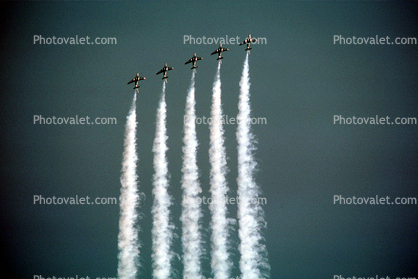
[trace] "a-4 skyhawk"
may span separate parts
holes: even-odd
[[[227,51],[230,49],[226,48],[222,48],[222,44],[220,44],[218,49],[211,53],[211,55],[215,54],[219,54],[218,55],[217,61],[218,60],[223,59],[222,54],[223,51]],[[220,61],[222,64],[222,60]]]
[[[165,63],[163,68],[155,74],[157,75],[161,73],[163,73],[163,78],[161,79],[165,79],[166,84],[167,82],[168,75],[167,77],[166,73],[167,71],[175,69],[173,67],[169,67],[168,68],[167,63]]]
[[[257,41],[257,39],[253,38],[251,38],[251,34],[249,34],[247,38],[241,43],[239,44],[240,46],[244,44],[247,44],[247,49],[246,47],[245,51],[248,51],[252,49],[250,46],[252,42],[253,43]]]
[[[130,81],[126,84],[129,84],[135,82],[135,87],[132,89],[138,89],[140,86],[139,87],[138,83],[140,80],[144,80],[147,78],[143,77],[140,77],[139,73],[137,73],[135,77]]]
[[[196,63],[198,60],[202,60],[204,58],[200,57],[198,57],[197,58],[196,53],[194,53],[192,58],[190,59],[186,62],[185,61],[185,65],[191,63],[193,63],[193,65],[191,69],[195,69],[195,73],[196,72],[196,68],[198,67],[196,64]]]

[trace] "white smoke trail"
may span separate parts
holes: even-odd
[[[124,149],[122,167],[121,183],[122,187],[121,189],[120,204],[121,208],[119,224],[118,246],[119,250],[118,261],[118,278],[123,279],[131,279],[136,278],[137,268],[137,263],[139,252],[139,248],[137,230],[135,225],[137,218],[136,208],[139,202],[139,198],[137,186],[136,163],[137,163],[136,144],[136,129],[137,125],[136,118],[136,100],[137,94],[135,93],[130,111],[127,117],[124,145]]]
[[[210,189],[212,201],[209,207],[212,215],[211,224],[212,231],[211,240],[211,265],[214,277],[222,279],[229,278],[231,263],[228,252],[229,245],[228,243],[229,227],[230,221],[227,217],[227,209],[225,200],[228,190],[225,177],[227,172],[226,163],[226,157],[224,145],[221,102],[221,86],[220,71],[221,65],[219,61],[217,72],[213,86],[213,90],[211,114],[212,122],[210,126],[210,145],[209,154],[211,166],[210,177]]]
[[[153,189],[154,201],[152,209],[153,219],[152,237],[153,245],[152,244],[153,250],[152,256],[153,262],[153,278],[158,279],[166,279],[170,278],[172,253],[170,249],[172,238],[172,225],[170,225],[170,212],[169,208],[171,204],[171,200],[167,191],[168,185],[168,171],[166,155],[167,147],[166,142],[167,138],[166,133],[166,109],[165,94],[166,84],[164,81],[163,84],[162,95],[157,112],[156,127],[156,134],[153,147],[154,157],[154,167],[155,173],[153,177]]]
[[[261,235],[261,229],[265,224],[263,216],[263,211],[258,203],[251,203],[252,199],[257,199],[259,194],[259,189],[253,178],[253,174],[256,164],[253,158],[252,152],[255,148],[253,144],[253,136],[250,130],[250,125],[251,121],[250,116],[250,101],[249,60],[249,56],[247,52],[240,83],[240,92],[238,108],[239,108],[238,118],[238,126],[236,135],[238,143],[238,176],[237,180],[238,186],[238,194],[240,201],[238,205],[239,233],[240,244],[239,249],[241,255],[240,262],[240,268],[242,275],[242,279],[263,278],[266,274],[262,271],[269,270],[269,266],[266,253],[267,253],[266,246],[260,243],[264,239]]]
[[[187,95],[184,123],[183,154],[182,181],[182,186],[183,192],[181,222],[182,220],[182,234],[183,256],[184,267],[183,278],[201,278],[200,257],[202,253],[200,228],[199,224],[199,220],[202,215],[200,203],[198,203],[199,193],[202,191],[198,180],[198,169],[196,161],[196,156],[198,143],[196,135],[195,94],[195,73],[193,70],[190,87]]]

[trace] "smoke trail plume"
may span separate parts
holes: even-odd
[[[213,86],[213,91],[211,113],[212,123],[210,126],[210,143],[209,156],[211,165],[210,178],[210,190],[212,198],[212,202],[209,207],[212,215],[211,224],[212,233],[211,238],[211,265],[215,278],[229,278],[231,264],[228,252],[228,247],[229,225],[231,221],[227,219],[227,209],[225,200],[228,190],[225,177],[227,172],[226,163],[226,157],[224,143],[222,121],[221,96],[221,86],[220,71],[221,65],[219,61],[217,72]]]
[[[121,211],[120,213],[118,243],[119,253],[118,257],[119,261],[118,266],[118,278],[123,279],[132,279],[136,278],[137,268],[137,263],[139,252],[139,248],[137,230],[135,225],[137,218],[136,208],[139,202],[139,197],[137,187],[136,162],[137,164],[136,143],[136,129],[137,125],[136,118],[136,100],[137,94],[135,93],[130,111],[127,117],[124,145],[124,149],[122,167],[121,184],[122,186],[120,200]]]
[[[239,233],[240,244],[239,249],[241,256],[239,264],[243,279],[263,278],[268,274],[269,266],[266,247],[260,242],[264,239],[261,235],[261,228],[266,225],[263,216],[263,211],[258,203],[251,203],[251,201],[258,198],[259,194],[259,190],[253,178],[253,174],[256,164],[253,158],[252,152],[255,148],[253,144],[253,136],[250,130],[251,119],[250,118],[250,101],[249,60],[249,56],[247,53],[240,83],[240,88],[238,122],[238,126],[236,135],[238,143],[238,176],[237,180],[238,186],[238,194],[240,201],[238,205]]]
[[[155,173],[153,177],[153,189],[154,201],[152,209],[153,219],[152,237],[153,245],[153,251],[152,255],[153,263],[153,278],[158,279],[165,279],[170,278],[172,253],[170,249],[172,238],[172,225],[170,225],[169,208],[171,204],[171,200],[167,191],[168,185],[168,171],[166,155],[167,147],[166,142],[167,138],[166,133],[166,109],[165,94],[166,84],[164,81],[163,84],[162,95],[157,112],[156,127],[156,134],[153,147],[154,157],[154,167]]]
[[[193,71],[191,80],[191,84],[188,93],[184,118],[183,159],[182,174],[183,172],[182,183],[183,194],[182,205],[182,213],[181,217],[182,225],[182,235],[183,257],[184,267],[183,278],[201,278],[200,257],[202,253],[200,228],[199,224],[199,220],[202,215],[200,203],[197,202],[201,188],[198,179],[198,169],[196,161],[196,156],[198,143],[196,135],[195,94],[195,72]]]

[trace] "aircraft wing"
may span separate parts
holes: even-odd
[[[258,40],[253,38],[252,41],[252,42],[256,42]]]
[[[238,45],[240,46],[244,44],[246,44],[246,40],[243,41],[243,42]]]
[[[211,53],[211,55],[215,54],[219,52],[219,49],[215,50],[215,51]]]
[[[197,60],[202,60],[204,58],[201,57],[197,57]]]
[[[133,79],[126,84],[128,84],[132,83],[136,80],[134,79]]]
[[[157,75],[163,72],[163,69],[162,69],[155,74]]]
[[[188,60],[186,63],[185,61],[185,65],[190,63],[194,60],[192,59]]]
[[[172,67],[168,67],[167,70],[173,70],[175,68]]]
[[[226,48],[222,48],[222,51],[228,51],[230,49]]]

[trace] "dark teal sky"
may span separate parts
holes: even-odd
[[[144,195],[141,205],[140,238],[142,242],[140,278],[151,278],[152,143],[155,135],[155,117],[162,84],[161,77],[154,74],[167,62],[172,67],[166,93],[167,107],[168,159],[171,176],[169,190],[173,197],[172,218],[178,238],[174,239],[173,250],[177,255],[172,263],[181,278],[181,166],[184,106],[191,73],[189,65],[183,65],[195,52],[205,60],[199,61],[196,82],[196,112],[198,117],[210,115],[212,86],[217,64],[216,57],[209,55],[218,45],[183,45],[183,36],[205,37],[240,37],[241,41],[249,34],[267,39],[267,45],[254,45],[250,57],[252,117],[266,117],[268,125],[253,125],[252,130],[258,142],[255,154],[258,164],[256,180],[268,202],[264,209],[268,227],[264,230],[271,268],[271,278],[330,278],[334,275],[350,276],[416,276],[418,225],[417,205],[333,205],[333,195],[352,196],[417,197],[418,165],[417,125],[333,125],[333,115],[368,117],[417,117],[418,45],[333,45],[333,35],[364,37],[418,37],[416,2],[244,1],[178,2],[90,1],[33,1],[27,2],[0,2],[2,39],[0,43],[2,144],[1,160],[1,250],[7,278],[31,278],[35,275],[115,277],[117,270],[117,244],[119,205],[71,206],[33,205],[33,195],[60,196],[120,197],[120,177],[125,121],[133,96],[132,86],[125,85],[138,71],[148,78],[142,81],[137,103],[138,137],[138,171],[140,190]],[[231,50],[225,53],[221,72],[223,113],[231,117],[236,116],[241,72],[245,55],[244,46],[224,45]],[[118,125],[33,125],[33,115],[71,117],[76,115],[95,117],[116,117]],[[64,37],[81,36],[117,38],[117,45],[33,45],[33,35]],[[209,197],[209,125],[197,125],[197,135],[199,140],[198,163],[203,194]],[[236,195],[237,158],[236,125],[225,125],[225,140],[229,171],[227,179],[232,196]],[[202,261],[204,276],[210,277],[210,252],[209,209],[204,207],[204,219],[206,256]],[[238,230],[231,233],[232,244],[233,276],[239,275]],[[230,217],[236,218],[236,208],[230,205]]]

